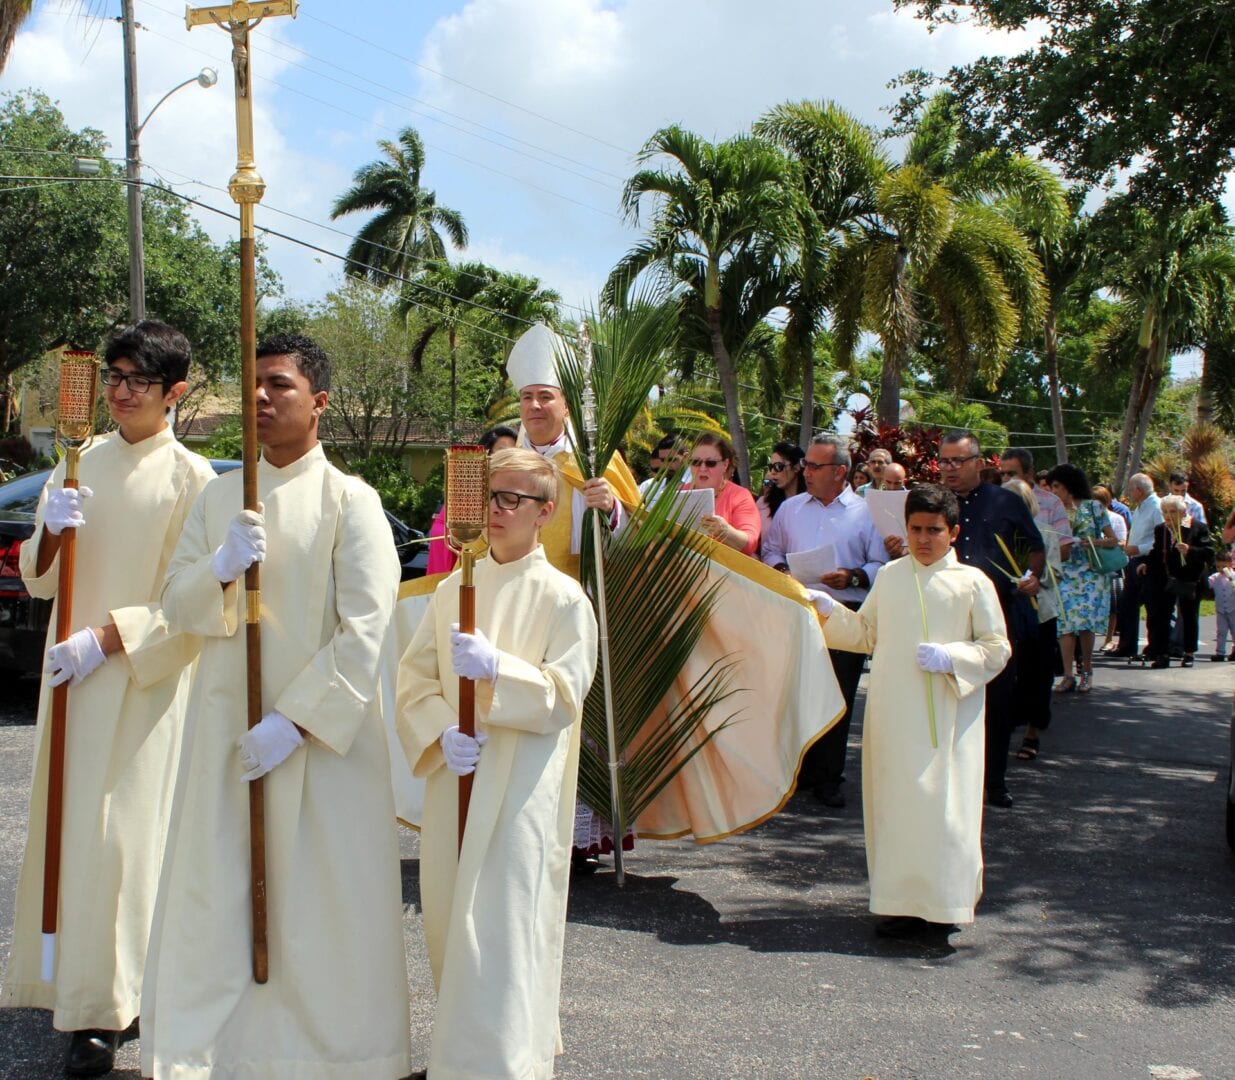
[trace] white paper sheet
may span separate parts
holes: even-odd
[[[865,497],[868,509],[873,522],[881,537],[896,536],[902,539],[907,538],[904,513],[905,502],[908,490],[888,491],[868,489]]]
[[[820,547],[800,552],[787,553],[786,558],[791,576],[804,585],[817,587],[823,575],[839,569],[834,544],[827,544]]]
[[[697,529],[700,518],[715,514],[715,490],[707,489],[689,490],[680,492],[675,500],[673,513],[676,521]]]

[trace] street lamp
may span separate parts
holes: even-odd
[[[164,94],[139,123],[136,78],[136,48],[134,36],[133,0],[123,0],[122,24],[125,52],[126,142],[126,168],[128,205],[130,313],[133,323],[143,320],[146,314],[141,178],[140,134],[161,105],[176,92],[194,82],[205,89],[214,86],[219,78],[214,68],[205,67],[196,75],[180,83]]]

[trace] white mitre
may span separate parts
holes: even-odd
[[[518,391],[529,385],[545,385],[560,388],[560,381],[557,371],[558,356],[567,354],[568,347],[562,337],[543,323],[537,323],[520,336],[513,347],[507,362],[507,370],[513,387]]]

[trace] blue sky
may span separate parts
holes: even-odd
[[[912,66],[941,71],[983,53],[1014,51],[1033,40],[1027,35],[992,35],[969,25],[933,32],[887,0],[610,0],[473,0],[463,3],[375,0],[349,4],[301,0],[298,18],[269,19],[253,35],[258,166],[269,186],[257,221],[341,255],[363,217],[329,223],[329,208],[358,166],[378,156],[376,142],[411,124],[427,144],[424,184],[464,216],[472,238],[464,257],[535,275],[572,305],[590,305],[608,271],[639,235],[619,214],[619,194],[641,144],[657,127],[677,122],[715,140],[740,132],[768,107],[791,98],[832,98],[869,123],[882,126],[894,97],[886,82]],[[221,208],[232,204],[223,190],[234,166],[234,129],[228,37],[213,27],[186,31],[179,0],[137,0],[139,85],[143,116],[165,91],[209,63],[222,74],[215,89],[185,88],[162,106],[143,133],[142,149],[149,176]],[[101,128],[118,152],[123,144],[123,89],[118,0],[94,0],[85,16],[76,0],[42,2],[16,42],[0,91],[37,85],[59,102],[71,126]],[[270,241],[270,257],[294,299],[315,300],[341,280],[340,260],[281,241]],[[203,211],[198,217],[217,240],[233,235],[235,224]]]

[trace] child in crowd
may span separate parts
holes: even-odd
[[[863,735],[863,795],[871,912],[884,917],[875,928],[882,937],[907,938],[955,932],[954,923],[971,923],[982,888],[981,827],[984,779],[984,686],[1001,672],[1012,654],[998,598],[987,575],[960,562],[950,546],[959,533],[959,504],[954,494],[939,485],[923,485],[908,492],[905,508],[909,554],[884,566],[860,610],[852,612],[826,594],[811,592],[830,648],[873,653]]]
[[[1209,577],[1209,586],[1215,600],[1216,626],[1215,653],[1210,657],[1211,661],[1226,661],[1225,646],[1228,633],[1232,634],[1232,648],[1231,659],[1235,660],[1235,572],[1232,568],[1231,553],[1227,550],[1219,550],[1215,556],[1216,572]]]

